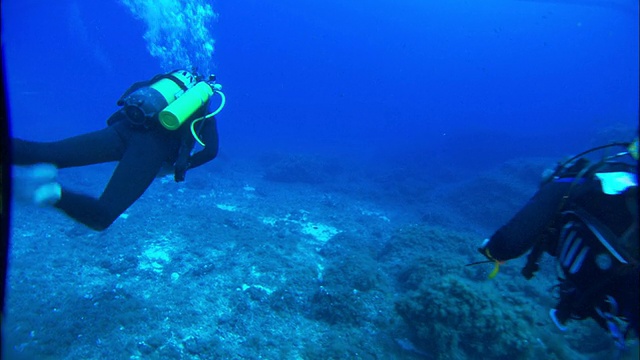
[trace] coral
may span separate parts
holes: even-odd
[[[407,269],[414,267],[418,264],[429,265],[430,275],[443,275],[461,266],[460,259],[451,254],[455,254],[463,256],[475,254],[472,235],[438,226],[432,226],[424,225],[411,225],[400,227],[392,234],[390,238],[378,252],[377,258],[391,275],[398,277],[406,276]]]
[[[396,279],[396,289],[403,293],[395,305],[395,309],[409,327],[411,334],[410,339],[419,351],[432,354],[439,359],[475,358],[506,359],[576,359],[581,356],[568,346],[566,340],[561,337],[549,342],[543,336],[551,327],[541,302],[550,300],[541,288],[547,288],[554,282],[539,274],[542,279],[535,282],[525,282],[519,274],[520,264],[514,260],[500,272],[500,281],[486,282],[488,267],[464,267],[465,261],[474,261],[477,256],[471,234],[442,227],[422,224],[399,227],[378,253],[378,259],[386,271]],[[583,350],[584,346],[575,343],[575,348]]]
[[[365,247],[357,237],[342,233],[335,236],[323,246],[320,253],[326,260],[325,268],[321,280],[322,284],[311,298],[311,318],[322,320],[330,324],[359,324],[371,320],[375,320],[376,314],[366,310],[375,307],[376,294],[373,294],[374,290],[382,290],[386,288],[387,283],[375,260],[369,254]]]
[[[475,287],[471,284],[454,276],[447,276],[437,280],[425,281],[417,290],[408,292],[405,297],[396,303],[396,309],[413,330],[416,345],[435,354],[438,359],[470,358],[507,359],[528,359],[530,354],[529,339],[534,338],[529,330],[531,325],[523,321],[513,309],[504,305],[496,295],[480,287]]]
[[[187,184],[156,183],[108,231],[97,234],[76,225],[56,212],[16,208],[13,234],[9,297],[6,324],[8,348],[25,358],[113,359],[122,357],[152,359],[343,359],[442,358],[579,359],[584,355],[600,355],[608,336],[597,328],[585,333],[583,327],[591,321],[570,322],[575,333],[558,336],[544,311],[554,304],[547,290],[555,282],[552,263],[546,264],[533,281],[525,282],[518,273],[522,265],[512,261],[501,269],[500,278],[490,282],[485,279],[492,266],[464,267],[466,263],[482,260],[476,249],[481,239],[476,231],[463,232],[461,225],[475,226],[452,220],[452,227],[429,219],[418,225],[411,213],[437,213],[440,220],[454,213],[449,202],[429,207],[391,206],[386,195],[399,189],[381,189],[368,178],[346,180],[353,172],[341,174],[321,159],[311,167],[323,177],[342,176],[345,180],[310,186],[264,180],[260,171],[230,162],[223,170],[190,173]],[[87,177],[87,185],[106,179],[113,169],[105,166],[90,171],[69,169],[65,183],[85,189],[77,180]],[[301,166],[319,158],[300,156]],[[288,155],[269,162],[290,159]]]

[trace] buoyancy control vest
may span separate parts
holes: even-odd
[[[638,279],[640,238],[638,230],[638,201],[637,154],[628,151],[617,153],[592,164],[582,157],[561,169],[556,169],[554,177],[548,181],[567,182],[573,184],[565,196],[555,227],[555,244],[547,244],[547,251],[557,258],[557,263],[560,270],[559,299],[558,305],[550,312],[552,318],[561,330],[565,321],[571,318],[592,318],[610,332],[619,345],[624,344],[624,334],[618,330],[618,318],[623,318],[628,324],[627,328],[637,328],[638,314],[637,309],[638,291],[628,291],[629,285],[637,288],[637,284],[626,284],[630,279]],[[530,262],[537,261],[534,256],[530,256],[525,269],[534,267]]]

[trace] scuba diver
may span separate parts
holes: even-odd
[[[494,271],[488,277],[493,278],[504,261],[519,257],[529,251],[526,264],[521,272],[526,279],[531,279],[539,268],[539,261],[544,251],[555,258],[560,271],[559,284],[555,286],[559,301],[549,314],[555,325],[564,332],[567,320],[592,318],[612,336],[619,349],[624,349],[626,339],[638,336],[638,328],[640,301],[639,290],[640,258],[639,254],[640,240],[638,226],[638,138],[630,143],[614,143],[586,151],[560,164],[544,178],[539,190],[513,218],[482,243],[479,252],[495,263]],[[591,161],[584,155],[599,150],[617,148],[624,149],[596,161]]]
[[[122,107],[111,115],[105,129],[54,142],[34,142],[13,138],[13,165],[33,165],[25,168],[16,167],[14,177],[14,199],[41,205],[50,205],[64,212],[72,218],[94,230],[101,231],[107,228],[144,193],[165,165],[173,165],[174,181],[179,182],[184,181],[187,170],[200,166],[215,158],[218,152],[218,134],[215,116],[225,105],[225,97],[212,74],[206,81],[202,76],[184,70],[176,70],[132,85],[121,97],[116,104]],[[61,185],[56,179],[58,169],[110,162],[119,162],[100,197],[96,198],[75,192]],[[215,112],[207,114],[210,100],[216,92],[223,99]],[[196,141],[203,146],[201,150],[192,154]]]

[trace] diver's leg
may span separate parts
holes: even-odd
[[[31,165],[29,166],[15,166],[13,174],[13,196],[16,201],[41,205],[49,205],[59,201],[61,194],[61,188],[57,181],[57,168],[86,165],[119,160],[124,152],[129,132],[125,127],[118,131],[116,127],[112,126],[102,130],[54,142],[34,142],[17,139],[13,139],[13,165]]]
[[[13,152],[12,156],[14,165],[31,165],[41,163],[49,163],[54,165],[59,168],[82,166],[119,160],[122,156],[126,147],[125,142],[113,125],[104,129],[58,141],[52,142],[35,142],[18,139],[13,139]]]
[[[73,192],[63,188],[61,198],[54,206],[67,213],[71,217],[95,230],[104,230],[109,226],[130,206],[142,195],[157,175],[164,161],[169,157],[170,149],[163,139],[150,132],[137,134],[131,141],[127,149],[112,176],[103,193],[98,199]]]

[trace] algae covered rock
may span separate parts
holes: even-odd
[[[497,295],[483,288],[453,276],[449,276],[424,282],[417,290],[408,292],[405,297],[396,303],[396,309],[412,330],[415,344],[420,348],[433,354],[439,359],[470,358],[505,359],[531,359],[529,339],[535,338],[530,332],[531,324],[522,319],[520,315],[506,307]]]
[[[464,269],[464,265],[476,256],[475,244],[473,242],[473,236],[464,232],[460,232],[443,227],[421,224],[415,224],[399,227],[377,253],[377,259],[388,273],[398,278],[401,285],[408,269],[428,265],[432,276],[442,276],[449,273],[461,273]]]
[[[335,236],[325,244],[319,253],[324,259],[323,269],[318,280],[320,285],[310,300],[310,309],[311,317],[317,320],[321,320],[329,324],[350,324],[359,326],[366,323],[375,322],[382,318],[385,312],[377,308],[385,305],[382,299],[383,295],[389,291],[387,281],[377,262],[369,255],[370,251],[352,234],[342,233]]]

